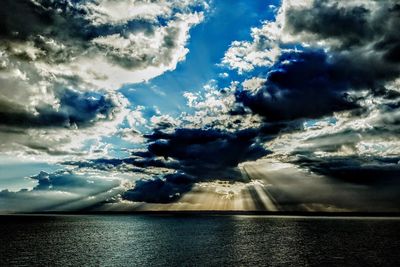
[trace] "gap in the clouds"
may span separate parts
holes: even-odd
[[[106,144],[109,144],[110,146],[107,150],[107,155],[110,157],[121,158],[128,157],[132,154],[131,153],[130,151],[134,149],[145,148],[145,144],[132,142],[127,140],[125,140],[117,136],[108,136],[110,137],[104,136],[106,137],[102,137],[101,141]]]
[[[140,111],[144,119],[150,120],[154,115],[169,115],[175,118],[184,112],[189,114],[193,112],[187,105],[187,99],[183,96],[184,92],[198,92],[213,79],[217,89],[227,87],[233,81],[241,81],[256,74],[260,71],[257,67],[253,72],[240,75],[236,72],[220,65],[222,58],[232,42],[237,40],[244,41],[251,41],[251,27],[260,27],[263,21],[270,21],[275,19],[276,7],[280,5],[280,0],[267,1],[263,0],[251,1],[241,0],[239,1],[214,1],[203,22],[191,29],[189,42],[186,47],[189,51],[184,60],[178,64],[175,70],[167,72],[145,83],[124,85],[119,91],[130,101],[132,110],[142,107]],[[132,149],[143,148],[144,144],[130,142],[117,135],[101,137],[101,142],[110,145],[106,154],[119,158],[129,156]],[[153,130],[147,125],[137,124],[134,129],[143,134],[149,134]],[[127,130],[130,126],[125,122],[121,127]],[[228,77],[223,77],[222,73],[227,73]],[[92,144],[87,143],[88,150]]]
[[[331,126],[335,125],[337,122],[337,118],[333,117],[326,117],[328,118],[318,119],[309,119],[304,122],[304,126],[306,129],[311,128],[313,128],[321,124],[323,124]]]
[[[128,98],[133,107],[140,105],[145,107],[144,117],[148,119],[155,114],[155,109],[158,109],[161,114],[168,114],[175,117],[182,113],[189,111],[183,93],[187,91],[191,92],[200,90],[206,83],[212,79],[216,79],[221,88],[229,85],[230,81],[243,79],[243,76],[239,77],[235,71],[231,71],[218,65],[232,41],[239,40],[251,40],[250,27],[259,27],[264,20],[273,20],[275,15],[273,6],[278,6],[281,1],[274,0],[268,1],[262,0],[252,1],[242,0],[238,1],[216,1],[212,3],[211,10],[207,15],[204,22],[193,28],[190,33],[190,39],[187,47],[189,51],[184,61],[178,64],[177,68],[173,71],[167,72],[160,76],[144,83],[131,85],[127,85],[121,88],[120,92]],[[228,73],[229,77],[219,77],[219,73]]]

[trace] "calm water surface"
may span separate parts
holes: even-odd
[[[246,216],[152,216],[142,215],[72,216],[0,216],[0,266],[400,266],[400,219],[366,218],[321,218]]]

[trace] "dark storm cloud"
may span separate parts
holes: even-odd
[[[140,180],[136,182],[134,188],[125,192],[122,197],[127,200],[138,202],[157,203],[167,203],[172,202],[177,200],[185,193],[191,190],[192,187],[196,180],[194,177],[179,173],[174,174],[169,174],[164,176],[163,179],[159,178],[156,178],[148,180]]]
[[[267,121],[276,121],[293,120],[303,118],[318,118],[323,116],[330,115],[334,112],[359,108],[358,103],[363,98],[352,96],[350,92],[366,89],[374,96],[382,96],[390,99],[398,97],[399,93],[385,88],[385,83],[395,79],[400,75],[400,69],[398,65],[388,64],[376,54],[369,57],[355,53],[345,54],[340,54],[333,52],[328,54],[320,50],[308,49],[304,51],[295,51],[284,53],[268,73],[266,82],[257,92],[242,90],[237,93],[237,100],[256,113],[265,117]]]
[[[318,158],[311,155],[303,155],[294,161],[298,166],[305,167],[316,173],[349,183],[359,184],[377,187],[385,187],[390,191],[389,185],[390,186],[400,189],[399,176],[400,178],[400,157],[379,157],[367,156],[363,157],[355,156],[327,157],[329,158]]]
[[[9,126],[21,128],[40,127],[67,127],[76,126],[80,128],[92,125],[98,121],[103,119],[107,119],[118,106],[111,98],[100,94],[90,93],[83,93],[66,89],[59,92],[59,107],[46,106],[36,107],[36,113],[34,114],[18,106],[14,103],[9,103],[6,101],[0,99],[0,125],[5,126]]]
[[[151,179],[137,181],[134,188],[122,195],[124,199],[135,201],[154,202],[171,202],[176,200],[192,188],[193,184],[197,182],[218,180],[237,181],[247,182],[249,178],[242,176],[238,166],[242,162],[255,160],[271,153],[263,147],[261,142],[264,137],[259,135],[259,131],[250,129],[235,132],[213,129],[197,129],[179,128],[171,133],[167,133],[157,129],[152,134],[145,136],[148,140],[148,147],[146,151],[133,152],[132,157],[124,159],[100,159],[84,162],[66,162],[65,164],[78,166],[82,168],[89,167],[99,169],[113,169],[122,166],[133,166],[144,169],[140,170],[130,169],[128,171],[145,172],[148,167],[165,168],[176,172],[175,173],[155,176]]]
[[[351,1],[347,2],[322,0],[315,0],[310,8],[291,8],[286,14],[286,26],[288,31],[294,35],[305,33],[312,34],[315,40],[329,39],[338,41],[339,45],[334,49],[341,50],[351,50],[364,46],[373,45],[373,51],[383,53],[383,59],[389,63],[395,63],[400,61],[400,4],[396,1],[391,0],[379,1],[363,1],[352,3]]]
[[[89,41],[97,35],[94,27],[90,25],[90,21],[84,20],[85,10],[81,9],[74,5],[69,1],[40,1],[36,2],[29,0],[20,0],[16,1],[10,0],[6,0],[2,2],[2,8],[0,12],[0,34],[3,44],[8,50],[12,50],[14,44],[23,41],[32,41],[35,47],[39,49],[43,52],[41,57],[35,60],[42,60],[54,63],[59,63],[68,61],[73,56],[82,53],[85,49],[89,47]],[[63,51],[55,50],[51,48],[44,38],[51,38],[67,46]],[[29,55],[24,52],[13,53],[17,60],[28,61],[33,60]]]
[[[76,166],[80,168],[92,168],[100,170],[112,170],[119,167],[124,165],[138,167],[133,171],[138,172],[144,172],[143,168],[154,167],[165,168],[169,167],[170,168],[175,165],[172,163],[166,163],[166,161],[158,159],[154,154],[147,152],[148,153],[139,152],[135,152],[133,157],[127,158],[118,159],[110,158],[102,158],[86,161],[67,161],[62,164]]]
[[[383,25],[369,25],[369,18],[371,15],[371,11],[362,6],[345,7],[341,6],[335,1],[318,0],[313,2],[313,6],[311,8],[303,9],[291,9],[286,15],[287,28],[290,32],[290,33],[295,35],[300,33],[307,32],[318,34],[321,38],[336,38],[341,41],[341,45],[345,47],[350,46],[357,45],[366,41],[373,39],[376,30],[383,29]]]
[[[330,62],[327,56],[323,51],[292,52],[282,55],[278,62],[274,65],[273,70],[268,73],[267,80],[263,87],[255,92],[245,90],[238,92],[237,99],[254,112],[263,116],[269,121],[295,120],[301,118],[318,118],[322,116],[331,114],[332,112],[356,108],[357,106],[351,98],[345,93],[350,89],[351,81],[345,77],[340,72],[340,67],[335,64]]]
[[[270,153],[262,147],[256,130],[244,130],[232,133],[226,131],[210,129],[178,129],[171,133],[165,133],[157,131],[150,135],[146,136],[150,142],[147,150],[157,156],[163,157],[166,159],[170,158],[179,161],[180,170],[199,179],[242,179],[239,171],[237,167],[239,163],[246,161],[254,160]]]
[[[258,130],[244,130],[236,132],[228,132],[223,130],[211,129],[197,129],[179,128],[170,134],[156,129],[154,133],[145,136],[148,140],[148,146],[147,151],[132,152],[132,157],[123,159],[98,159],[86,162],[65,162],[65,164],[75,165],[80,167],[111,168],[125,164],[131,165],[142,168],[150,167],[171,168],[193,177],[199,181],[204,180],[215,179],[238,180],[243,179],[238,168],[238,163],[254,160],[271,153],[262,146],[260,136],[258,136]]]

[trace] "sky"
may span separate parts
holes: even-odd
[[[255,210],[278,211],[351,211],[400,212],[400,6],[395,0],[340,1],[336,0],[253,0],[180,0],[57,0],[5,0],[0,11],[0,212],[188,210]]]

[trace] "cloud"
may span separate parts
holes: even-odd
[[[148,146],[148,151],[155,155],[166,159],[170,158],[178,161],[179,170],[183,172],[196,177],[200,180],[215,179],[227,179],[238,180],[243,179],[238,168],[239,163],[250,160],[254,160],[268,154],[267,150],[263,148],[258,139],[257,131],[249,129],[231,133],[225,131],[209,129],[177,129],[172,133],[155,132],[146,136],[150,143]]]
[[[392,62],[396,62],[396,54],[398,54],[399,32],[399,22],[397,18],[399,13],[399,6],[397,1],[354,1],[345,3],[341,1],[320,1],[313,1],[310,6],[303,8],[287,6],[285,18],[285,31],[295,38],[311,44],[318,42],[335,50],[357,50],[361,48],[382,53],[384,59]],[[389,55],[393,55],[392,59]]]
[[[236,41],[232,42],[229,48],[226,52],[222,60],[222,64],[227,66],[231,69],[235,69],[240,74],[254,70],[257,67],[268,67],[274,64],[275,60],[279,55],[281,50],[279,46],[280,32],[280,27],[278,23],[274,22],[264,22],[261,28],[252,28],[251,33],[252,41]]]
[[[390,185],[398,189],[400,185],[398,178],[400,174],[400,170],[399,157],[366,157],[350,156],[334,157],[316,158],[304,156],[299,158],[295,161],[297,165],[307,168],[316,173],[337,179],[339,179],[344,182],[366,185],[377,187]]]
[[[362,104],[363,113],[356,113],[348,112],[338,113],[331,117],[305,122],[300,131],[284,134],[269,143],[268,146],[277,153],[286,155],[291,154],[316,154],[335,157],[340,156],[358,155],[360,157],[367,157],[372,155],[383,157],[391,157],[396,155],[400,144],[398,136],[399,130],[399,122],[398,124],[399,113],[397,109],[399,98],[391,100],[380,97],[375,97],[372,103],[368,97],[366,102]],[[288,146],[281,146],[286,143]]]
[[[179,128],[170,133],[157,130],[153,133],[145,136],[148,141],[148,148],[143,151],[134,151],[129,159],[99,159],[82,162],[65,162],[65,164],[76,166],[80,168],[92,168],[104,170],[117,170],[129,172],[139,172],[148,178],[137,180],[133,189],[129,190],[123,195],[124,199],[135,201],[158,202],[170,202],[178,199],[196,183],[204,181],[225,180],[235,182],[248,180],[242,174],[239,168],[240,163],[257,159],[270,153],[263,147],[256,131],[251,129],[234,132],[230,132],[214,129],[201,129]]]
[[[37,185],[31,190],[23,189],[16,192],[11,192],[7,190],[0,191],[0,211],[5,212],[9,211],[16,212],[49,211],[54,211],[77,210],[84,209],[103,201],[108,201],[117,196],[124,190],[121,180],[97,171],[87,172],[84,174],[71,170],[64,170],[52,173],[40,172],[38,175],[29,177],[37,181]]]
[[[267,75],[260,75],[246,80],[236,92],[237,101],[245,106],[237,105],[232,113],[239,113],[248,107],[252,113],[260,115],[268,122],[292,122],[298,124],[300,120],[321,119],[332,116],[336,119],[341,116],[340,122],[346,124],[350,133],[358,133],[357,129],[348,125],[355,120],[364,123],[368,122],[375,132],[369,131],[369,142],[384,136],[394,136],[397,130],[393,122],[383,118],[396,117],[394,109],[398,104],[399,93],[396,83],[400,74],[399,64],[395,64],[397,47],[400,42],[398,38],[398,4],[394,1],[354,1],[346,3],[339,1],[302,1],[283,1],[281,8],[277,11],[276,21],[264,22],[258,32],[262,32],[265,27],[273,27],[278,32],[269,39],[269,47],[259,48],[262,52],[276,46],[281,47],[279,54],[265,71]],[[331,139],[327,132],[325,140]],[[253,35],[253,44],[257,43]],[[331,142],[336,142],[332,135]],[[293,135],[299,137],[301,132]]]
[[[174,16],[174,8],[183,12],[192,12],[191,8],[194,8],[198,7],[204,10],[210,9],[208,3],[204,1],[157,1],[150,1],[142,0],[138,1],[134,0],[123,0],[119,1],[111,0],[95,0],[84,3],[83,7],[87,12],[85,17],[95,25],[112,24],[124,24],[132,20],[155,21],[161,18],[168,19]]]
[[[23,107],[13,105],[13,103],[3,101],[0,106],[1,110],[0,114],[2,118],[1,125],[6,126],[11,126],[21,128],[25,128],[60,127],[86,127],[94,124],[100,120],[110,120],[114,111],[118,108],[118,102],[112,96],[86,92],[82,93],[78,91],[68,90],[64,90],[58,95],[59,102],[57,106],[49,106],[36,107],[35,113],[31,113],[23,109]]]
[[[231,132],[215,129],[201,129],[179,128],[169,133],[158,130],[144,137],[148,140],[148,146],[145,151],[133,151],[131,157],[123,159],[99,159],[82,162],[68,162],[64,164],[76,166],[80,168],[91,168],[105,170],[115,170],[142,173],[146,178],[137,180],[134,187],[123,194],[121,198],[133,201],[163,203],[175,201],[191,189],[194,184],[205,181],[224,180],[234,182],[248,182],[248,178],[242,175],[239,165],[244,162],[258,159],[271,153],[264,148],[256,129],[250,129]]]
[[[226,53],[222,63],[241,74],[248,73],[243,83],[233,82],[226,88],[219,88],[216,81],[209,81],[200,92],[186,92],[184,96],[193,112],[181,115],[177,120],[167,120],[158,114],[153,118],[155,128],[152,134],[144,135],[148,142],[145,150],[132,153],[131,157],[121,160],[97,160],[86,162],[83,166],[107,166],[141,172],[149,177],[136,181],[135,186],[122,195],[123,199],[138,202],[161,203],[176,202],[200,183],[221,180],[250,183],[249,179],[275,180],[269,189],[283,207],[312,210],[325,209],[345,209],[377,210],[392,207],[387,200],[393,200],[398,189],[398,127],[397,112],[399,96],[397,82],[400,72],[395,55],[397,41],[397,7],[394,2],[367,1],[348,3],[333,1],[284,1],[277,13],[276,21],[263,23],[260,28],[252,28],[252,41],[234,41]],[[297,177],[276,179],[254,172],[249,176],[243,175],[244,163],[265,158],[291,163],[294,171],[305,169],[312,173],[308,182],[316,185],[303,184],[304,173],[292,172]],[[259,67],[264,74],[252,76],[252,71]],[[335,196],[335,190],[341,190],[342,200]],[[367,199],[371,192],[377,192],[376,198]],[[337,22],[341,27],[332,26],[331,20]],[[286,182],[296,187],[289,190]],[[311,195],[310,190],[322,191]],[[361,203],[352,205],[353,200]]]
[[[163,179],[157,178],[152,179],[148,180],[139,180],[135,183],[135,187],[125,192],[122,197],[123,199],[136,202],[159,203],[167,203],[172,202],[177,200],[181,197],[183,193],[190,191],[195,181],[194,178],[184,174],[177,173],[173,174],[169,174],[165,175]]]
[[[300,118],[317,118],[338,111],[350,109],[357,107],[355,101],[351,99],[347,92],[351,90],[351,76],[347,74],[348,70],[343,68],[337,63],[331,62],[323,51],[312,51],[292,52],[283,54],[273,68],[268,74],[265,83],[260,85],[257,89],[248,90],[247,88],[237,94],[237,100],[250,108],[253,112],[263,116],[269,121],[273,121],[292,120]]]
[[[330,158],[304,157],[289,163],[283,163],[278,159],[261,160],[255,163],[247,164],[243,167],[249,176],[265,185],[264,190],[278,205],[280,209],[288,211],[318,211],[329,212],[334,211],[393,212],[399,212],[399,200],[398,196],[399,184],[395,175],[395,163],[393,159],[385,159],[371,158],[361,159],[356,157],[343,159],[337,158]],[[304,165],[309,165],[315,167],[312,172]],[[306,168],[298,168],[302,165]],[[367,172],[371,170],[371,175]],[[391,176],[387,174],[392,172]]]
[[[16,152],[24,154],[26,149],[40,153],[55,150],[52,146],[46,147],[47,140],[63,140],[59,145],[66,154],[73,142],[67,142],[71,135],[76,135],[78,131],[81,139],[99,138],[111,132],[101,126],[107,121],[116,128],[130,112],[127,107],[127,100],[115,91],[126,83],[136,83],[151,79],[169,70],[175,69],[177,64],[184,59],[189,50],[185,46],[189,38],[189,30],[203,20],[203,14],[209,6],[201,1],[190,2],[160,1],[133,1],[129,0],[117,1],[102,0],[86,1],[35,1],[31,0],[15,1],[6,0],[2,4],[0,15],[0,88],[0,112],[2,116],[0,134],[3,152]],[[41,142],[44,149],[35,149],[35,145],[27,145],[30,134]],[[85,135],[85,129],[92,127],[91,135]],[[79,146],[73,148],[78,150],[84,142],[80,142]],[[62,132],[53,129],[63,127]],[[17,135],[8,134],[17,131]]]
[[[46,157],[46,155],[59,156],[82,156],[91,154],[93,152],[81,149],[89,139],[96,143],[100,142],[101,136],[114,134],[117,130],[117,125],[121,124],[131,112],[127,108],[127,100],[118,94],[103,94],[92,92],[82,92],[70,90],[64,90],[59,97],[59,103],[55,106],[44,105],[36,108],[31,112],[23,108],[11,103],[2,103],[0,110],[3,119],[0,123],[0,138],[2,142],[0,149],[5,154],[11,153],[15,156],[33,156],[42,157],[49,161],[58,159]]]
[[[185,92],[184,96],[187,100],[187,104],[194,112],[182,114],[180,117],[180,124],[177,124],[182,128],[211,128],[229,131],[233,132],[244,129],[261,127],[261,118],[256,114],[247,113],[239,109],[244,107],[242,106],[237,106],[238,103],[235,94],[238,89],[239,83],[237,82],[232,82],[228,87],[220,88],[215,80],[208,81],[199,92]]]
[[[192,10],[196,7],[202,8],[200,4],[174,4],[168,1],[158,1],[150,3],[139,1],[120,1],[116,3],[112,1],[67,2],[55,3],[44,1],[32,1],[26,0],[21,2],[7,1],[4,4],[2,20],[2,45],[4,56],[10,60],[9,64],[16,65],[22,65],[26,61],[30,62],[29,66],[36,76],[42,74],[55,75],[55,80],[62,82],[79,81],[84,88],[93,89],[117,89],[124,83],[132,83],[150,79],[168,70],[174,69],[177,63],[183,59],[188,50],[184,47],[189,37],[188,30],[203,19],[203,14]],[[158,7],[162,10],[169,10],[160,16],[138,17],[133,14],[144,14],[149,11],[148,6]],[[124,18],[122,10],[129,11],[130,16]],[[111,19],[117,17],[121,20],[116,23]],[[22,16],[14,16],[15,12]],[[112,69],[114,75],[109,75]]]
[[[252,41],[234,41],[226,52],[222,63],[232,69],[236,69],[240,73],[252,71],[257,67],[271,67],[282,53],[297,47],[310,47],[321,48],[339,53],[343,56],[347,55],[349,59],[353,56],[367,64],[371,67],[371,72],[378,72],[382,68],[381,74],[388,72],[393,74],[392,70],[398,71],[398,67],[395,63],[399,61],[399,23],[398,19],[399,6],[396,1],[353,1],[347,2],[332,0],[298,1],[285,0],[277,12],[275,21],[264,21],[260,27],[251,29]]]

